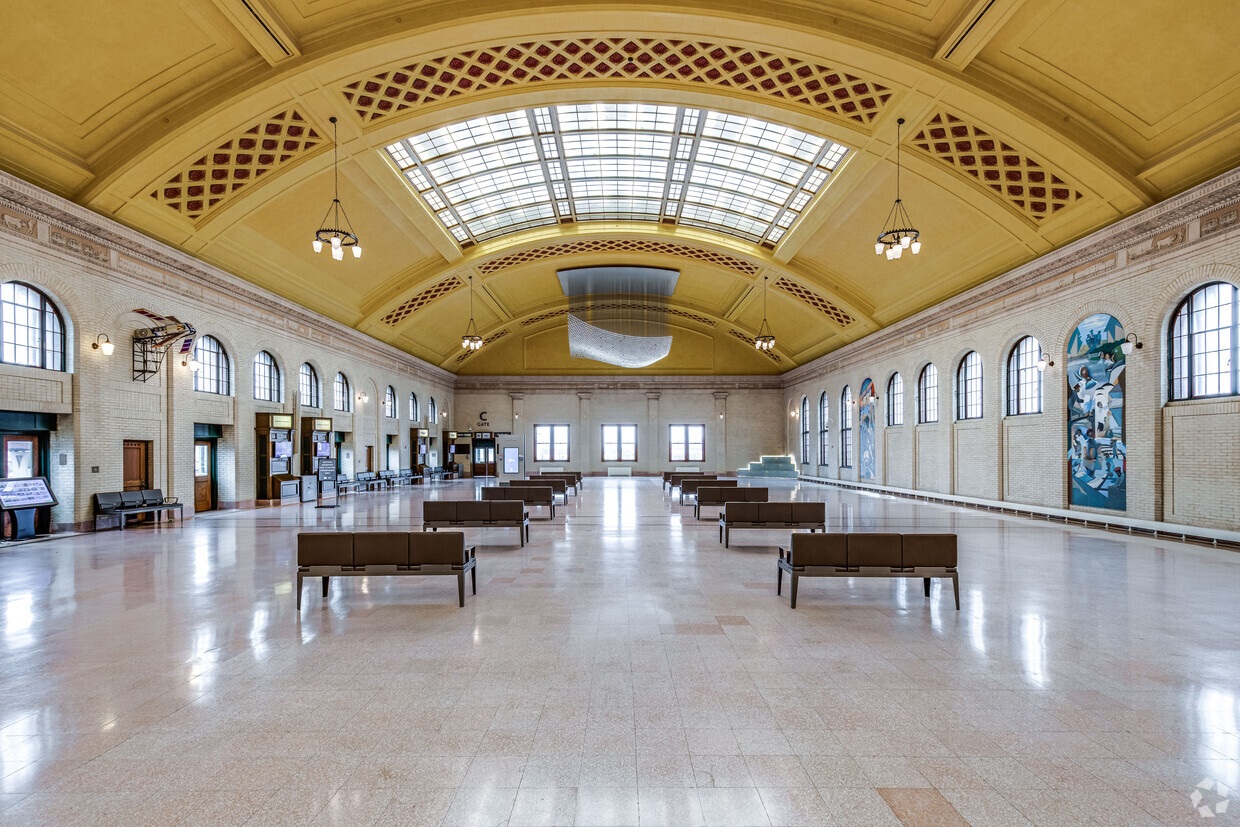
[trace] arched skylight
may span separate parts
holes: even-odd
[[[772,248],[786,233],[849,150],[825,138],[748,117],[686,107],[624,103],[597,103],[543,107],[487,116],[414,135],[386,147],[394,163],[462,247],[528,228],[580,221],[633,220],[703,227]]]

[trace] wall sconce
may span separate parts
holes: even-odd
[[[519,420],[520,416],[520,414],[518,413],[514,413],[513,418],[514,416],[514,420]]]
[[[363,404],[369,401],[368,393],[362,392],[357,397],[357,401]]]
[[[721,412],[719,414],[719,419],[722,420],[724,419],[724,414],[725,413]]]
[[[94,343],[92,343],[91,348],[97,350],[101,350],[104,356],[112,356],[115,346],[110,340],[107,334],[99,334]]]
[[[1055,363],[1051,360],[1049,358],[1045,352],[1041,352],[1038,361],[1036,365],[1039,372],[1043,372],[1049,367],[1053,367]]]
[[[1129,333],[1120,345],[1122,353],[1126,356],[1131,355],[1134,349],[1142,349],[1143,343],[1138,340],[1135,333]]]
[[[182,367],[188,367],[191,371],[196,372],[200,369],[199,363],[191,358],[189,359],[183,359],[181,363]]]

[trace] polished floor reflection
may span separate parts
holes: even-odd
[[[825,499],[831,530],[955,531],[960,535],[961,612],[937,583],[928,600],[915,580],[805,580],[794,612],[775,592],[775,550],[787,533],[738,531],[725,551],[713,520],[696,521],[652,480],[591,478],[553,521],[535,519],[524,550],[512,530],[469,530],[467,540],[478,545],[478,593],[458,609],[453,578],[356,578],[337,582],[326,605],[309,580],[300,617],[294,608],[295,534],[303,529],[418,529],[423,498],[473,498],[473,481],[347,497],[338,510],[299,505],[201,516],[179,526],[152,526],[0,547],[0,822],[16,824],[459,824],[512,825],[1201,824],[1190,794],[1208,779],[1197,806],[1215,807],[1240,781],[1240,554],[809,485],[772,487],[773,498]]]

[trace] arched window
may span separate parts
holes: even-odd
[[[384,416],[393,419],[397,417],[396,402],[396,395],[393,387],[388,385],[384,398]]]
[[[416,422],[420,420],[420,412],[418,399],[416,393],[411,392],[409,399],[409,418],[411,422]]]
[[[809,464],[810,460],[810,436],[809,407],[808,396],[802,398],[800,409],[801,431],[801,464]]]
[[[850,386],[846,385],[841,393],[839,417],[840,443],[840,468],[850,468],[853,464],[853,441],[852,426],[853,418],[852,413],[853,399]]]
[[[429,423],[433,426],[435,426],[437,422],[437,410],[436,403],[433,397],[430,397],[428,401],[428,417]]]
[[[65,335],[63,321],[59,311],[51,300],[38,289],[20,282],[5,282],[0,289],[0,362],[59,371],[65,371]]]
[[[828,440],[829,411],[827,394],[824,390],[820,395],[818,408],[819,424],[819,465],[825,466],[828,465]]]
[[[957,373],[956,396],[956,418],[960,420],[981,419],[983,415],[982,398],[982,359],[976,351],[970,351],[960,362]]]
[[[254,398],[261,401],[278,402],[282,399],[281,374],[279,368],[271,354],[266,351],[259,351],[254,360]]]
[[[321,395],[321,387],[316,370],[308,363],[303,363],[299,372],[299,387],[302,407],[322,408]]]
[[[198,367],[194,374],[194,391],[226,395],[232,394],[230,361],[226,352],[218,340],[208,335],[197,337],[191,356]]]
[[[938,385],[937,368],[932,364],[927,364],[919,376],[917,402],[919,423],[937,423],[939,418]]]
[[[901,375],[897,372],[892,375],[888,382],[886,395],[887,399],[887,426],[898,426],[903,424],[903,381]]]
[[[346,376],[342,373],[338,372],[335,377],[334,384],[334,406],[335,410],[345,412],[351,411],[352,403],[352,399],[350,385]]]
[[[1043,404],[1042,370],[1040,366],[1041,347],[1037,339],[1027,336],[1018,341],[1009,354],[1007,365],[1007,384],[1008,388],[1007,415],[1019,415],[1041,413]]]
[[[1237,394],[1240,390],[1238,379],[1238,291],[1233,284],[1215,282],[1196,288],[1175,311],[1170,332],[1170,399],[1177,400]]]

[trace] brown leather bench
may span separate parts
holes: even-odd
[[[777,594],[782,594],[782,574],[787,571],[791,577],[791,608],[795,609],[799,577],[852,577],[923,578],[925,597],[930,595],[930,580],[934,578],[951,579],[953,587],[956,609],[960,608],[958,575],[957,534],[831,533],[818,534],[792,534],[789,550],[779,549],[777,581]]]
[[[543,472],[541,473],[532,473],[527,476],[526,480],[537,484],[547,480],[552,480],[559,479],[565,481],[566,491],[566,497],[568,493],[575,495],[580,493],[580,478],[581,476],[579,472]]]
[[[719,478],[714,479],[700,478],[690,478],[681,481],[680,490],[680,505],[685,505],[685,496],[696,496],[700,487],[736,488],[739,484],[739,480]]]
[[[482,500],[487,501],[512,500],[520,500],[527,506],[546,506],[549,510],[549,519],[555,519],[555,493],[551,485],[537,484],[524,485],[518,484],[504,486],[485,486],[480,489]]]
[[[475,547],[466,548],[462,531],[427,534],[419,532],[315,532],[298,534],[297,561],[297,610],[301,607],[303,580],[307,577],[321,577],[324,602],[328,596],[330,578],[335,577],[430,575],[455,575],[458,580],[459,606],[464,607],[464,574],[470,572],[473,592],[476,596],[476,564]]]
[[[529,517],[522,501],[511,497],[505,499],[477,501],[469,500],[428,500],[423,502],[423,530],[436,531],[440,528],[475,528],[518,527],[522,547],[528,539]]]
[[[716,486],[708,483],[697,488],[694,505],[694,518],[699,520],[702,507],[722,507],[728,502],[766,502],[769,498],[769,489],[765,487],[737,487],[734,482],[732,485]]]
[[[736,529],[808,529],[812,532],[819,529],[825,532],[825,502],[733,502],[726,502],[719,518],[720,540],[729,548],[730,532]],[[765,489],[738,489],[738,491]]]

